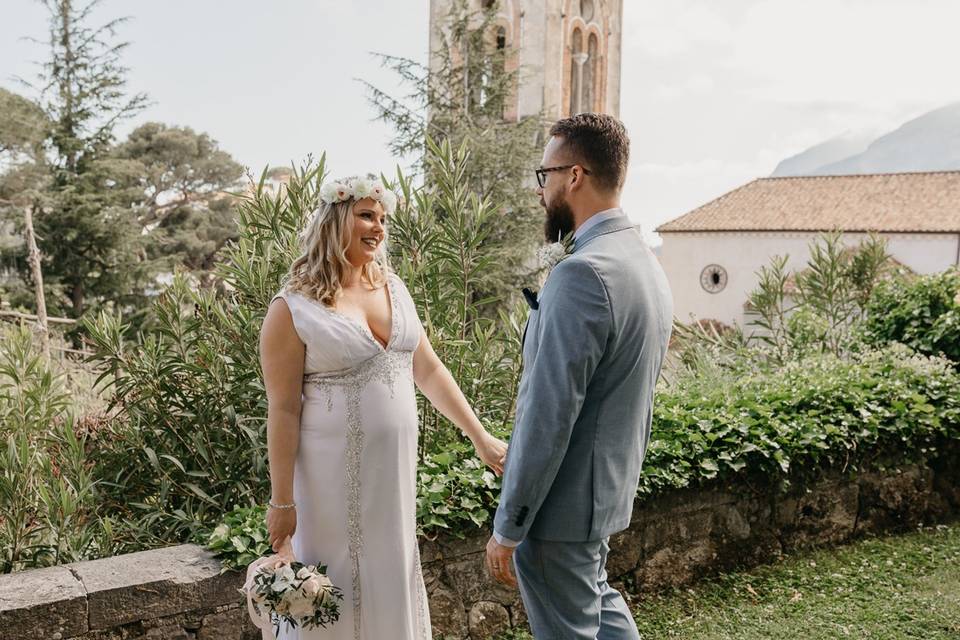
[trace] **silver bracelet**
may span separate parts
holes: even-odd
[[[275,504],[272,502],[268,502],[269,507],[277,509],[286,509],[295,508],[296,504],[295,503],[283,504]]]

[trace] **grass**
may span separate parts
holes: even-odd
[[[861,640],[960,640],[960,525],[929,528],[907,535],[865,540],[848,546],[788,556],[776,564],[741,573],[728,574],[686,589],[635,597],[633,608],[642,639],[681,638],[685,640],[831,640],[846,638]],[[511,636],[515,639],[530,638],[522,633]]]

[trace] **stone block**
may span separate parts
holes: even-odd
[[[240,572],[220,573],[220,564],[211,553],[195,545],[180,545],[69,565],[82,582],[87,594],[90,630],[107,629],[138,620],[169,616],[177,613],[239,602],[240,596],[237,590],[244,580]]]
[[[485,554],[475,554],[447,564],[445,574],[447,584],[458,593],[465,603],[471,605],[482,600],[487,600],[506,605],[512,602],[516,596],[516,590],[495,581],[485,569]]]
[[[528,623],[528,619],[522,599],[518,595],[514,603],[509,608],[511,625],[515,628],[520,627],[525,627]]]
[[[611,536],[609,543],[610,550],[607,558],[606,567],[608,575],[608,580],[615,580],[632,573],[640,563],[643,546],[643,528],[639,525],[632,525],[627,529]]]
[[[859,486],[847,480],[828,479],[814,484],[805,491],[784,503],[792,506],[792,510],[782,509],[782,516],[785,520],[782,532],[782,539],[786,549],[799,548],[845,542],[852,537],[859,510]]]
[[[468,626],[471,639],[486,639],[509,629],[511,625],[509,614],[504,606],[498,603],[487,601],[482,601],[473,605],[468,615]]]
[[[934,480],[933,472],[930,468],[913,465],[905,468],[882,473],[876,472],[863,473],[858,480],[860,492],[860,511],[857,526],[858,531],[884,531],[913,529],[918,523],[942,520],[949,511],[949,506],[933,488]]]
[[[468,533],[464,538],[451,537],[438,539],[440,556],[447,561],[451,561],[464,556],[471,556],[485,551],[487,543],[491,535],[491,531],[485,528]]]
[[[204,616],[201,625],[196,636],[197,640],[261,640],[261,631],[253,625],[249,618],[246,606],[227,608]]]
[[[462,600],[453,590],[445,588],[438,588],[429,594],[428,598],[431,623],[434,635],[450,640],[463,640],[468,637],[469,631],[466,609]]]
[[[60,640],[80,635],[88,631],[86,595],[83,586],[67,567],[59,566],[0,575],[0,629],[4,637],[20,640]]]

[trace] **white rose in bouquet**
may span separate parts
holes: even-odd
[[[316,577],[308,577],[301,585],[301,590],[306,594],[310,596],[315,596],[320,590],[322,586],[319,579]]]
[[[292,584],[296,577],[294,572],[289,565],[285,565],[278,568],[275,572],[272,587],[274,592],[280,593],[293,586]]]
[[[287,615],[296,618],[304,618],[313,615],[315,610],[313,597],[309,596],[299,589],[292,589],[284,594],[283,600],[288,606]]]

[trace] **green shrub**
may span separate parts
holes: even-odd
[[[398,180],[399,187],[409,205],[398,209],[389,224],[392,263],[410,291],[427,334],[439,357],[448,367],[482,421],[503,432],[511,420],[520,376],[520,349],[525,312],[506,301],[484,296],[482,292],[497,289],[490,277],[503,272],[496,268],[484,242],[497,225],[500,212],[488,202],[478,198],[464,179],[465,169],[470,160],[465,147],[455,150],[447,142],[439,147],[428,141],[427,167],[433,183],[427,188],[415,192],[401,175]],[[421,462],[425,462],[431,453],[445,451],[448,444],[463,441],[458,431],[420,395],[419,408],[421,427]],[[486,314],[490,305],[506,308],[492,317]]]
[[[445,451],[431,455],[419,465],[417,484],[417,512],[418,532],[430,536],[443,532],[460,535],[465,531],[491,523],[497,503],[501,481],[472,455],[472,447],[468,444],[450,445]]]
[[[253,194],[242,197],[238,209],[240,240],[227,248],[217,270],[226,291],[193,288],[187,278],[179,274],[154,303],[155,330],[129,338],[126,325],[119,316],[102,314],[86,327],[118,418],[111,423],[109,437],[99,439],[97,475],[104,480],[107,512],[118,514],[124,530],[119,533],[130,551],[200,537],[233,505],[257,505],[268,492],[265,431],[266,399],[260,375],[258,347],[260,326],[268,305],[297,251],[297,235],[316,204],[324,170],[322,161],[295,171],[283,197],[268,194],[263,178]]]
[[[774,256],[768,266],[764,266],[757,272],[758,286],[748,295],[748,302],[756,317],[750,324],[757,328],[753,342],[766,347],[752,354],[781,363],[813,353],[827,351],[841,356],[859,348],[857,328],[865,312],[864,308],[876,287],[895,270],[895,264],[886,250],[886,241],[872,234],[854,247],[847,247],[840,232],[821,234],[809,246],[810,257],[804,269],[791,274],[786,268],[788,256]]]
[[[253,561],[269,552],[270,548],[265,520],[267,510],[265,504],[252,507],[242,507],[233,509],[226,514],[221,522],[206,538],[206,546],[220,556],[223,570],[244,568]]]
[[[702,378],[695,373],[685,375],[658,393],[655,405],[652,439],[646,457],[640,491],[642,495],[691,485],[747,470],[774,478],[831,465],[854,470],[894,449],[901,460],[930,455],[941,438],[960,438],[960,378],[946,360],[918,355],[896,345],[883,350],[854,355],[845,360],[829,353],[771,368],[758,366],[751,374],[729,376],[722,382]]]
[[[111,519],[98,514],[98,484],[86,452],[87,437],[75,429],[67,386],[58,363],[45,360],[28,328],[0,327],[0,462],[0,573],[82,560],[109,554],[115,549]]]
[[[882,283],[873,293],[866,307],[866,317],[862,328],[865,339],[874,344],[897,342],[904,344],[921,353],[936,355],[942,354],[955,363],[960,363],[960,272],[955,268],[938,274],[900,278]]]

